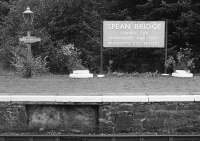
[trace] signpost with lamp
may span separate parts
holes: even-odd
[[[29,30],[27,32],[27,36],[25,36],[21,38],[19,38],[19,41],[25,43],[27,46],[27,65],[25,77],[30,78],[32,75],[31,66],[32,62],[32,58],[31,45],[33,43],[42,41],[40,40],[42,39],[34,36],[31,36],[31,34]],[[25,22],[28,26],[32,25],[34,16],[34,14],[30,9],[30,7],[26,7],[28,8],[23,12],[23,17]]]

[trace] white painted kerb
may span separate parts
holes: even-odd
[[[172,102],[191,101],[200,101],[200,95],[138,95],[132,96],[128,95],[118,96],[114,95],[92,96],[71,96],[47,95],[0,95],[0,102],[43,102],[98,102],[96,103],[103,102]]]

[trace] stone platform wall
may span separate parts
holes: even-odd
[[[4,103],[0,103],[0,132],[3,133],[25,133],[29,134],[33,133],[48,134],[103,134],[118,134],[122,133],[129,134],[200,134],[200,102],[181,102],[177,103],[173,102],[169,102],[167,103],[105,103],[98,105],[84,105],[86,104],[78,105],[68,105],[70,104],[60,105],[55,104],[53,105],[44,105],[38,104],[28,105],[22,104]]]
[[[12,104],[5,103],[0,105],[0,132],[2,133],[6,132],[21,133],[28,133],[51,134],[64,134],[68,133],[73,134],[81,134],[96,133],[97,131],[97,127],[96,127],[98,119],[97,118],[98,113],[97,106],[93,106],[81,105],[82,106],[72,105],[74,106],[68,105],[34,105]]]
[[[176,103],[171,103],[118,103],[100,106],[100,112],[99,119],[100,123],[99,127],[101,132],[106,133],[115,133],[144,134],[200,134],[200,103],[193,102],[181,103]]]

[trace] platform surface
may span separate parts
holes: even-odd
[[[196,76],[192,78],[178,78],[162,76],[156,77],[109,77],[101,78],[79,79],[71,79],[66,75],[61,76],[54,76],[36,77],[29,79],[24,79],[19,77],[7,76],[0,76],[0,101],[53,101],[60,102],[58,101],[67,102],[134,102],[169,101],[200,101],[200,76]]]

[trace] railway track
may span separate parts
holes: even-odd
[[[0,141],[200,141],[200,135],[3,135],[1,136],[0,137]]]

